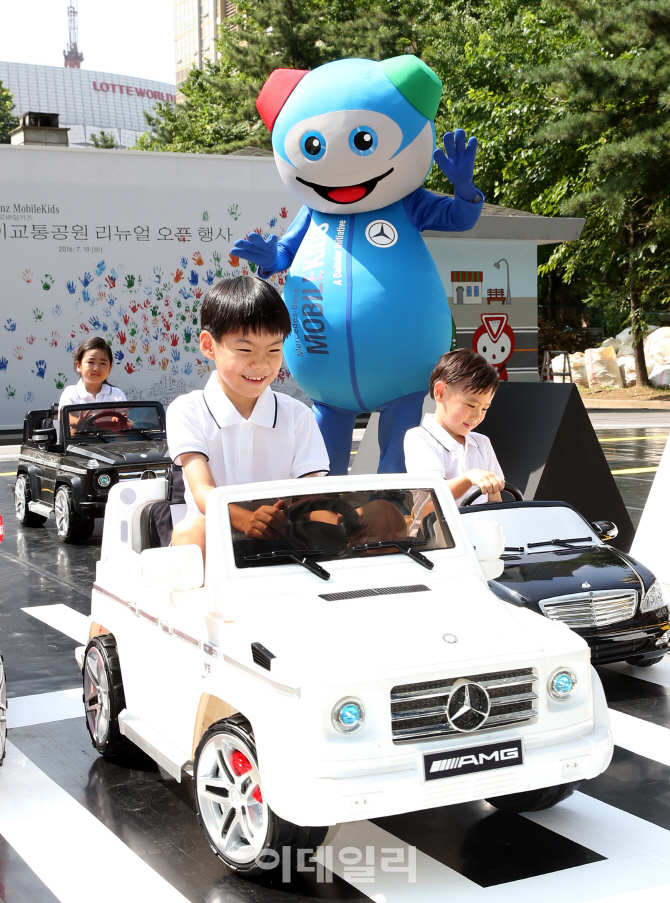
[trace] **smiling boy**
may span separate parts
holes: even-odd
[[[406,432],[404,443],[407,473],[435,474],[445,479],[457,503],[473,485],[479,486],[483,494],[476,502],[501,502],[500,492],[504,487],[504,478],[490,441],[485,435],[473,431],[481,423],[493,400],[498,384],[498,373],[481,355],[467,349],[458,349],[441,356],[433,371],[430,380],[430,394],[436,401],[435,415],[425,414],[421,425]]]
[[[167,435],[170,457],[184,469],[187,515],[173,529],[172,544],[198,544],[205,553],[205,516],[207,494],[219,486],[308,476],[329,471],[328,454],[311,409],[288,395],[274,393],[270,386],[281,368],[283,343],[291,329],[290,316],[279,294],[270,284],[250,275],[221,281],[206,294],[201,311],[200,351],[216,366],[204,389],[179,396],[167,409]],[[251,538],[276,538],[283,532],[287,522],[281,502],[252,511],[231,505],[232,527]]]

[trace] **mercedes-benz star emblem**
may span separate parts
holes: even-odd
[[[463,679],[459,679],[453,684],[445,710],[448,722],[456,730],[460,732],[472,732],[481,727],[487,720],[491,706],[490,697],[486,690],[477,683]]]
[[[365,234],[368,241],[376,247],[387,248],[395,245],[398,239],[398,234],[396,229],[390,222],[383,220],[377,220],[372,222],[367,226]]]
[[[450,644],[454,644],[458,642],[458,638],[453,634],[449,633],[445,633],[442,637],[443,641]]]

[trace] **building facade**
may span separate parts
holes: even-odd
[[[217,61],[217,53],[215,40],[222,22],[236,12],[236,4],[223,0],[175,0],[174,6],[175,14],[176,80],[177,87],[184,81],[193,67],[202,68],[205,60]]]
[[[59,113],[60,125],[69,128],[69,145],[91,146],[91,133],[98,134],[102,130],[113,135],[120,147],[130,147],[147,128],[143,112],[151,112],[156,101],[175,101],[175,86],[166,83],[83,69],[5,62],[0,62],[0,80],[14,97],[14,114],[18,115],[28,112]]]

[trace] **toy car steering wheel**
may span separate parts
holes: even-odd
[[[460,507],[468,507],[478,498],[484,494],[479,486],[472,486],[465,495],[460,503]],[[504,487],[502,491],[506,492],[512,496],[517,501],[525,501],[521,491],[511,483],[505,482]]]
[[[353,507],[346,501],[338,499],[319,498],[321,499],[309,499],[287,508],[285,513],[291,523],[298,523],[307,519],[306,515],[315,511],[330,511],[343,516],[342,526],[347,533],[359,525],[358,515]]]
[[[100,429],[118,432],[129,427],[130,421],[127,415],[120,411],[104,410],[98,413],[90,414],[78,427],[78,432],[84,432],[88,430],[93,426]]]

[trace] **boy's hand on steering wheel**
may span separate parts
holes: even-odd
[[[245,535],[250,538],[277,539],[283,535],[289,522],[283,510],[286,506],[286,502],[281,498],[273,505],[265,505],[250,513],[250,517],[244,531]]]
[[[465,476],[470,479],[473,486],[477,486],[481,489],[483,494],[490,495],[500,493],[504,488],[505,479],[501,476],[492,472],[478,469],[473,469],[466,472]]]

